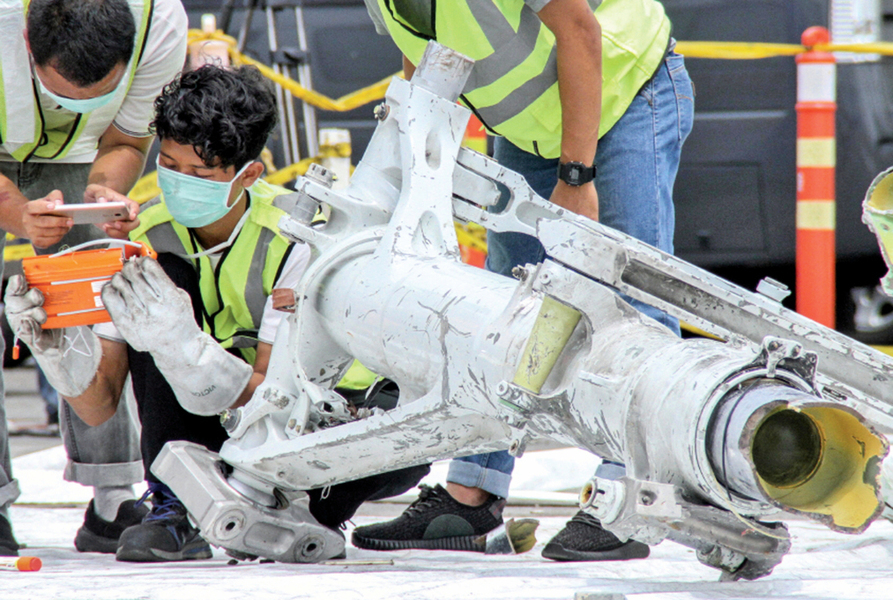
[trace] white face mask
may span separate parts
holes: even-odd
[[[163,167],[156,160],[158,186],[162,191],[164,201],[169,211],[177,222],[189,228],[197,228],[209,225],[224,217],[235,205],[227,205],[234,184],[254,161],[247,162],[234,176],[230,181],[221,182],[188,175]]]
[[[84,99],[77,99],[60,96],[50,91],[44,84],[37,73],[32,58],[32,73],[42,93],[46,95],[63,108],[76,113],[84,114],[92,112],[104,106],[113,100],[126,77],[123,77],[116,87],[110,92],[101,96]]]

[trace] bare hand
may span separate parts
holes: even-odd
[[[575,213],[589,218],[595,221],[599,221],[599,212],[598,195],[594,183],[588,183],[581,186],[572,186],[568,185],[562,181],[559,180],[550,198],[551,202]]]
[[[60,241],[73,225],[73,220],[68,217],[51,214],[56,207],[64,204],[62,194],[59,190],[54,190],[44,198],[27,202],[23,207],[22,222],[28,238],[36,248],[46,248]]]
[[[85,190],[84,203],[102,202],[125,202],[129,212],[127,220],[113,221],[96,225],[110,237],[117,239],[127,239],[129,233],[139,225],[138,213],[140,207],[136,202],[112,189],[98,184],[89,184]]]

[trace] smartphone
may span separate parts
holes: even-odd
[[[53,209],[52,215],[57,216],[63,216],[72,218],[75,224],[89,224],[104,223],[114,221],[125,220],[129,217],[129,212],[125,202],[108,202],[104,203],[64,204]]]

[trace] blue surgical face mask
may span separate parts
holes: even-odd
[[[70,111],[83,114],[95,111],[110,102],[115,96],[118,90],[119,85],[112,91],[104,95],[87,99],[76,99],[60,96],[48,90],[41,80],[35,69],[34,75],[39,87],[44,94],[48,96],[60,106]]]
[[[161,166],[156,160],[157,170],[157,182],[162,191],[165,203],[170,213],[177,222],[189,228],[203,227],[212,224],[227,214],[232,208],[228,203],[233,184],[254,161],[249,161],[236,174],[231,181],[223,182],[205,179],[183,174]]]

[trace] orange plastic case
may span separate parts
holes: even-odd
[[[107,322],[111,320],[103,305],[100,294],[103,285],[111,279],[113,275],[121,270],[125,260],[138,256],[157,257],[156,253],[144,243],[139,243],[140,248],[129,245],[118,248],[79,251],[48,256],[23,257],[23,270],[29,288],[38,288],[44,296],[44,307],[48,317],[42,328],[51,329]]]

